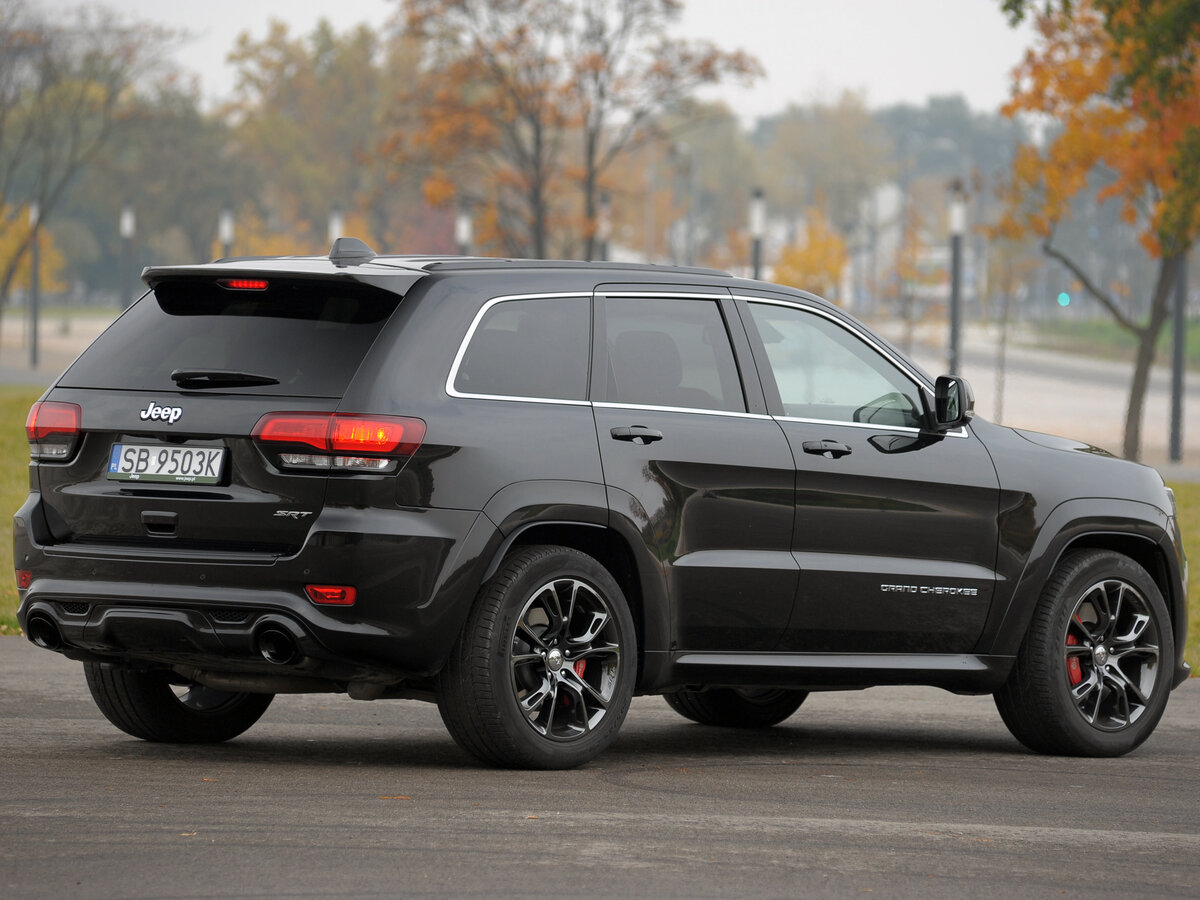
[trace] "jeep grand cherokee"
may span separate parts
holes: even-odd
[[[32,493],[14,518],[20,625],[35,644],[81,661],[98,708],[121,730],[148,741],[217,742],[243,733],[281,692],[344,692],[357,699],[416,698],[435,701],[454,740],[485,763],[554,769],[585,763],[612,741],[635,694],[661,694],[682,716],[711,726],[770,726],[792,715],[811,691],[909,683],[994,696],[1002,718],[1019,741],[1046,754],[1118,755],[1137,747],[1159,722],[1171,689],[1185,678],[1186,566],[1171,493],[1154,471],[1063,439],[1000,427],[972,416],[972,392],[961,378],[932,378],[862,324],[812,294],[707,270],[619,264],[377,255],[360,241],[340,238],[327,258],[238,259],[145,271],[146,292],[52,385],[28,415]]]

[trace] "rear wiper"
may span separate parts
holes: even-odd
[[[279,384],[279,380],[275,377],[234,370],[212,369],[176,369],[170,373],[171,379],[181,388],[229,387]]]

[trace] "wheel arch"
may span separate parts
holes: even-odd
[[[497,549],[485,575],[484,581],[491,578],[508,555],[520,548],[533,545],[555,545],[574,549],[594,559],[610,573],[624,594],[634,623],[639,653],[638,678],[640,682],[644,650],[648,643],[657,639],[655,625],[648,621],[644,589],[632,548],[624,538],[611,529],[594,523],[559,519],[525,523],[510,534]]]
[[[1046,582],[1067,554],[1081,550],[1106,550],[1123,554],[1145,568],[1163,595],[1171,620],[1171,627],[1181,654],[1182,638],[1187,624],[1186,591],[1171,535],[1161,512],[1145,505],[1123,501],[1103,501],[1098,509],[1093,501],[1077,501],[1062,504],[1048,517],[1028,558],[992,645],[992,653],[1015,656],[1023,640]]]

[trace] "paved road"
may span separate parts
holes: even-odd
[[[527,897],[845,897],[1196,897],[1200,889],[1200,678],[1176,691],[1157,733],[1135,755],[1115,761],[1034,757],[1009,738],[988,698],[960,698],[931,689],[897,688],[814,696],[791,721],[766,733],[732,733],[685,723],[656,698],[638,699],[614,748],[584,769],[562,773],[507,772],[478,767],[452,744],[432,706],[406,702],[363,703],[332,696],[282,697],[244,737],[220,747],[172,747],[138,742],[112,729],[90,703],[78,665],[12,637],[0,639],[0,751],[5,783],[0,805],[0,896],[11,898],[518,896]]]

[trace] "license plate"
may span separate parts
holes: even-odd
[[[107,479],[165,483],[216,484],[220,482],[223,472],[224,448],[208,447],[190,448],[156,445],[116,443],[112,449],[107,475]]]

